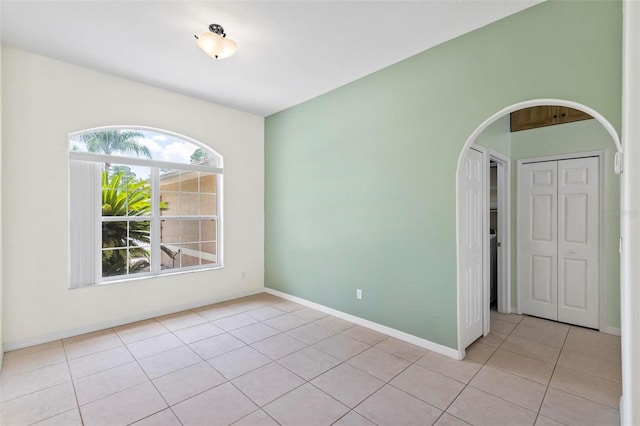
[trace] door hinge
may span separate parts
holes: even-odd
[[[614,162],[614,172],[617,174],[621,174],[623,171],[623,153],[619,151],[615,153]]]

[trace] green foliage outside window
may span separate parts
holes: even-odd
[[[123,221],[103,222],[102,235],[102,254],[102,262],[103,276],[111,276],[129,274],[143,271],[150,266],[150,221],[121,220]],[[151,187],[147,181],[132,179],[122,171],[112,174],[102,171],[102,216],[110,216],[147,217],[151,216]],[[161,209],[167,206],[161,205]]]

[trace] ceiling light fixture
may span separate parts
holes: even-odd
[[[209,27],[209,32],[203,32],[199,36],[193,35],[197,40],[197,45],[208,55],[214,58],[221,59],[229,57],[233,55],[237,49],[237,45],[235,41],[226,38],[226,35],[222,26],[217,24],[211,24]]]

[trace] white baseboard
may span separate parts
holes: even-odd
[[[605,326],[600,329],[600,332],[613,335],[620,336],[621,336],[621,330],[622,329],[613,327]]]
[[[6,352],[53,341],[61,339],[110,328],[148,319],[209,305],[256,294],[264,292],[264,288],[260,287],[253,290],[237,293],[230,295],[172,307],[144,313],[137,315],[96,323],[86,326],[45,334],[31,338],[18,340],[4,343],[2,347],[4,353]]]
[[[462,359],[464,352],[409,334],[396,329],[377,323],[319,304],[269,288],[265,287],[265,292],[300,304],[351,322],[398,339],[458,360]]]

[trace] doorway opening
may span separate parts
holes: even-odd
[[[498,218],[499,208],[497,200],[498,198],[498,165],[494,160],[490,160],[489,169],[489,201],[490,205],[489,210],[489,228],[490,262],[489,267],[490,283],[489,300],[490,310],[498,311],[498,267],[503,265],[498,258],[497,252],[501,245],[499,238],[503,238],[502,232],[498,238]]]
[[[489,209],[488,213],[489,219],[489,304],[491,309],[501,313],[511,313],[511,223],[511,166],[510,158],[490,149],[489,154]]]
[[[497,223],[501,210],[505,213],[508,206],[504,204],[504,198],[510,194],[511,190],[498,191],[501,164],[510,164],[510,158],[505,155],[499,159],[500,153],[492,152],[490,148],[484,151],[483,167],[485,167],[483,184],[486,188],[485,204],[483,224],[483,239],[482,270],[476,270],[483,279],[477,280],[469,276],[469,265],[464,262],[474,257],[465,252],[465,241],[469,241],[465,234],[469,221],[465,221],[465,202],[463,180],[463,171],[468,160],[468,153],[471,146],[477,143],[479,137],[487,128],[506,115],[525,108],[540,106],[561,106],[583,111],[595,119],[604,129],[615,145],[615,162],[608,166],[617,173],[621,172],[618,166],[621,162],[621,144],[615,129],[603,116],[593,109],[575,102],[555,99],[540,99],[518,103],[497,112],[482,123],[467,140],[460,154],[456,179],[457,256],[458,274],[457,284],[458,304],[458,336],[459,358],[464,358],[466,346],[478,338],[489,333],[490,329],[489,315],[492,297],[497,310],[508,313],[512,310],[510,290],[515,283],[510,282],[511,272],[508,268],[512,262],[500,255],[500,249],[508,254],[511,250],[505,247],[505,240],[500,240],[500,234],[505,235],[509,234],[509,219],[511,214],[503,215],[501,224]],[[493,212],[490,198],[491,190],[495,186],[495,257],[492,263],[491,250],[491,216]],[[491,163],[492,159],[495,164],[496,185],[491,184]],[[502,169],[503,184],[508,185],[510,173],[506,174]],[[480,304],[483,315],[473,315],[472,311]],[[468,287],[479,280],[482,288],[471,289]],[[500,209],[498,197],[499,192],[504,195],[502,209]],[[494,284],[492,293],[491,268],[495,271]],[[471,325],[473,320],[482,322],[480,327]],[[472,300],[473,295],[480,295],[482,301]]]

